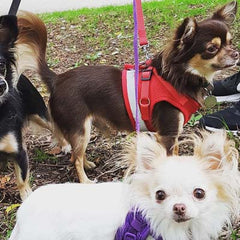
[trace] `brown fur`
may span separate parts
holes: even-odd
[[[18,16],[19,28],[19,37],[18,44],[20,53],[22,45],[30,51],[29,57],[34,59],[35,65],[31,68],[36,70],[47,85],[50,92],[49,104],[52,117],[55,124],[67,141],[71,144],[73,152],[73,158],[75,162],[80,181],[87,182],[88,179],[84,171],[83,166],[93,166],[94,165],[86,161],[85,152],[90,135],[91,123],[93,121],[103,120],[108,124],[118,130],[134,131],[125,108],[122,91],[121,80],[122,75],[121,70],[108,66],[84,66],[73,69],[62,74],[58,75],[51,71],[48,67],[45,60],[47,34],[43,22],[34,15],[30,13],[23,13]],[[238,60],[238,53],[230,47],[227,38],[229,36],[228,27],[230,19],[229,15],[234,15],[236,12],[236,2],[231,2],[214,13],[213,17],[197,23],[195,19],[186,18],[182,24],[177,28],[174,39],[167,48],[153,58],[152,64],[163,78],[171,83],[175,88],[179,92],[190,96],[202,104],[203,100],[203,88],[206,82],[211,82],[215,71],[231,65],[235,65]],[[160,138],[158,138],[166,149],[168,154],[172,154],[174,145],[182,129],[183,122],[182,113],[172,105],[166,102],[160,102],[154,106],[152,122]],[[206,49],[209,43],[213,45],[216,38],[220,38],[221,47],[217,43],[218,50],[216,54],[209,53]]]

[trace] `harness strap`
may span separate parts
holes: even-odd
[[[162,77],[158,75],[157,70],[147,63],[139,66],[139,85],[135,86],[134,81],[134,65],[126,64],[122,73],[122,88],[125,105],[127,112],[133,128],[135,128],[137,123],[136,112],[142,116],[139,119],[139,126],[141,131],[156,131],[152,125],[152,117],[153,111],[155,104],[163,101],[167,102],[178,109],[183,113],[184,117],[184,125],[188,122],[192,114],[196,112],[200,108],[200,104],[192,98],[187,95],[180,94],[176,90],[169,82],[165,81]],[[138,109],[136,109],[136,103],[139,105]],[[138,98],[134,93],[138,92]]]
[[[8,15],[16,15],[17,12],[20,4],[21,0],[13,0],[11,6],[10,7],[10,11],[9,9]]]
[[[150,82],[152,74],[153,67],[151,66],[146,69],[142,70],[141,75],[142,86],[140,96],[139,102],[141,114],[142,115],[142,119],[145,121],[150,119],[150,101],[149,94]]]
[[[136,211],[130,210],[132,211],[129,211],[126,217],[124,225],[119,228],[115,236],[115,240],[146,240],[149,235],[153,236],[150,230],[150,227],[146,220],[143,216],[141,211],[137,210]],[[162,238],[160,235],[158,238],[154,238],[157,240],[162,240]]]

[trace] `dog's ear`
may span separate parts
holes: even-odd
[[[183,22],[177,29],[174,40],[174,48],[179,50],[177,56],[175,56],[174,61],[176,63],[182,62],[183,59],[190,58],[192,53],[192,48],[194,40],[194,38],[196,34],[198,26],[196,20],[193,18],[185,18]]]
[[[194,40],[195,34],[196,36],[197,28],[198,28],[196,20],[193,18],[185,18],[183,22],[177,29],[175,34],[174,43],[175,47],[173,48],[178,49],[178,53],[175,57],[174,59],[175,63],[181,62],[183,58],[189,58],[192,54],[192,47]]]
[[[0,42],[3,43],[10,45],[12,45],[16,40],[18,35],[17,18],[16,16],[12,15],[3,15],[5,16],[0,16]]]
[[[160,145],[156,140],[155,136],[150,136],[146,134],[138,134],[136,141],[135,147],[136,169],[142,171],[155,169],[159,164],[159,161],[167,156],[165,148]]]
[[[196,20],[193,18],[185,18],[183,22],[177,29],[175,36],[175,40],[179,41],[180,39],[180,44],[182,45],[188,43],[192,41],[196,33],[197,25]]]
[[[202,138],[199,137],[195,139],[194,155],[199,157],[200,159],[204,159],[209,162],[210,169],[214,170],[231,166],[235,166],[236,170],[237,169],[238,159],[238,152],[234,145],[235,145],[233,141],[229,140],[225,131],[220,131],[213,133],[201,132]]]
[[[212,17],[212,19],[220,20],[225,22],[225,23],[229,25],[230,24],[234,21],[236,17],[237,7],[237,1],[232,1],[225,5],[214,13]]]

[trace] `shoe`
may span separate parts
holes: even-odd
[[[234,133],[237,133],[240,129],[240,101],[232,107],[230,107],[225,109],[202,117],[199,121],[200,126],[210,131],[215,131],[221,129],[225,129]]]
[[[236,102],[240,100],[240,70],[239,72],[223,80],[216,80],[213,82],[214,88],[212,92],[212,95],[216,96],[217,100],[217,102]]]

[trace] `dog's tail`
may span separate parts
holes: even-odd
[[[16,59],[17,57],[17,65],[18,73],[21,73],[26,70],[31,70],[36,71],[47,86],[50,92],[53,88],[53,78],[57,75],[53,71],[49,69],[46,60],[47,33],[45,25],[41,19],[34,14],[26,11],[19,11],[17,16],[18,22],[19,33],[18,38],[16,44],[17,54]]]

